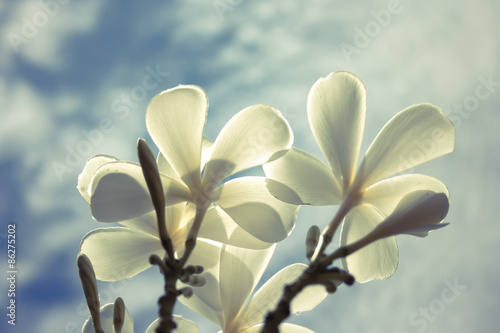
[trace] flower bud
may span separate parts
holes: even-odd
[[[191,288],[189,287],[185,287],[179,290],[179,291],[184,297],[189,298],[193,295],[193,292]]]
[[[96,277],[91,263],[88,257],[85,254],[81,253],[78,255],[77,262],[78,270],[84,293],[87,303],[92,319],[94,328],[96,332],[102,332],[100,317],[100,313],[99,300]]]
[[[115,333],[121,333],[124,322],[125,314],[125,305],[123,299],[119,296],[115,301],[114,305],[113,322]]]
[[[418,190],[410,193],[403,197],[394,210],[387,218],[374,229],[374,231],[387,236],[399,234],[411,234],[422,237],[427,236],[429,231],[431,231],[446,226],[448,223],[439,223],[446,217],[449,207],[449,199],[445,193],[437,193],[426,190]]]
[[[318,226],[314,225],[309,228],[306,238],[306,256],[309,260],[312,257],[318,244],[320,235],[320,230]]]

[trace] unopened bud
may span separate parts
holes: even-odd
[[[124,322],[125,312],[125,305],[123,300],[120,296],[115,300],[114,307],[113,322],[115,333],[121,333]]]
[[[325,282],[324,285],[326,289],[327,292],[330,293],[334,293],[336,291],[337,287],[335,283],[329,282]]]
[[[313,226],[309,228],[306,238],[306,256],[309,260],[312,257],[318,244],[320,235],[320,230],[318,226],[314,225]]]
[[[100,317],[99,299],[98,294],[97,283],[94,270],[91,263],[89,258],[85,254],[81,253],[78,255],[77,262],[78,270],[84,293],[87,303],[92,319],[94,328],[96,332],[102,332]]]
[[[195,287],[200,287],[206,284],[206,280],[204,277],[195,275],[193,275],[189,277],[189,279],[188,284]]]
[[[184,297],[189,298],[193,295],[193,292],[191,288],[189,287],[185,287],[179,290],[179,291]]]

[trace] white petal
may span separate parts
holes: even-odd
[[[283,295],[285,285],[292,283],[300,276],[307,267],[305,264],[293,264],[284,268],[277,273],[262,286],[249,301],[247,305],[240,315],[239,320],[240,325],[245,326],[250,326],[265,320],[265,316],[267,312],[275,309],[279,301]],[[298,312],[310,311],[324,299],[328,294],[323,286],[313,286],[305,289],[294,298],[291,305],[291,313],[294,314]]]
[[[179,315],[173,315],[175,323],[177,324],[177,328],[174,329],[173,332],[182,333],[199,333],[199,329],[195,323],[191,321],[186,319]],[[158,318],[148,327],[145,333],[155,333],[156,327],[158,326],[159,322],[160,319]]]
[[[232,322],[237,316],[249,296],[260,279],[274,251],[274,246],[264,250],[254,250],[246,249],[225,245],[221,254],[220,271],[220,279],[221,301],[223,305],[223,317],[226,325]],[[227,328],[224,325],[223,330]]]
[[[171,165],[160,151],[157,156],[157,161],[158,169],[160,173],[166,176],[174,179],[178,181],[182,181],[175,171]]]
[[[216,202],[236,223],[250,234],[264,242],[273,243],[280,241],[287,237],[293,228],[296,215],[298,211],[298,206],[289,204],[279,200],[270,194],[266,187],[265,178],[261,177],[242,177],[233,179],[223,184],[219,189],[219,198]]]
[[[160,150],[157,157],[157,162],[159,171],[166,176],[172,178],[176,180],[181,181],[180,177],[177,174]],[[203,169],[206,163],[210,156],[213,143],[209,138],[203,137],[202,144],[201,170]]]
[[[80,247],[80,251],[88,256],[94,268],[97,279],[103,281],[120,281],[132,277],[150,267],[149,256],[154,253],[162,258],[165,252],[161,245],[159,239],[143,233],[120,227],[114,227],[110,228],[101,228],[93,230],[86,234],[82,240]]]
[[[205,270],[210,269],[218,265],[220,258],[221,248],[221,244],[215,244],[211,242],[204,241],[203,239],[197,239],[196,245],[187,262],[187,265],[198,265],[203,266]]]
[[[201,149],[202,135],[206,120],[208,104],[206,93],[198,86],[179,86],[172,89],[167,90],[155,96],[148,105],[146,113],[146,125],[152,139],[180,177],[191,189],[198,188],[201,183]]]
[[[158,229],[158,225],[156,219],[156,211],[151,212],[147,213],[136,218],[118,222],[122,225],[136,231],[146,233],[154,237],[158,237],[159,234]]]
[[[430,104],[418,104],[401,111],[388,122],[373,141],[360,165],[356,181],[366,186],[370,185],[382,179],[399,173],[449,153],[453,151],[455,139],[455,130],[453,125],[440,109]]]
[[[89,189],[92,177],[97,169],[106,163],[118,161],[118,159],[112,156],[106,155],[96,155],[89,159],[80,175],[78,177],[78,183],[77,187],[80,193],[85,200],[90,204],[90,196]]]
[[[407,174],[388,178],[376,183],[368,188],[363,195],[363,202],[373,205],[382,213],[387,216],[393,211],[396,206],[405,195],[413,191],[420,190],[428,190],[439,193],[442,192],[449,196],[448,190],[442,182],[435,178],[429,176],[418,174]]]
[[[356,282],[363,283],[375,279],[385,279],[393,275],[398,265],[398,249],[395,237],[388,237],[372,243],[343,259],[342,264],[355,278]],[[376,227],[385,217],[371,205],[363,204],[352,209],[346,217],[342,227],[340,245],[343,246],[353,243],[366,235]]]
[[[279,327],[280,332],[283,333],[315,333],[315,332],[311,330],[304,327],[293,324],[287,323],[281,323]],[[264,324],[260,324],[245,329],[240,333],[257,333],[261,332],[262,328],[263,328]]]
[[[444,193],[438,193],[427,190],[417,190],[409,193],[403,197],[389,217],[376,228],[383,234],[394,235],[404,233],[412,234],[414,233],[418,236],[425,236],[428,231],[445,226],[442,224],[438,225],[447,215],[449,207],[449,197]]]
[[[114,303],[108,303],[100,308],[101,327],[104,332],[114,332],[113,318],[114,312]],[[133,325],[133,321],[127,309],[125,307],[125,313],[124,322],[122,328],[122,333],[134,333]],[[93,333],[95,332],[92,320],[90,316],[89,316],[82,329],[82,333]]]
[[[281,200],[291,204],[324,205],[335,205],[341,202],[342,194],[342,190],[336,179],[329,168],[318,159],[306,152],[294,147],[292,147],[284,156],[263,166],[267,178],[268,176],[267,186],[270,192],[276,197]]]
[[[140,165],[136,163],[124,162],[114,162],[105,164],[98,169],[95,173],[90,186],[90,205],[94,218],[101,222],[119,222],[137,217],[154,210],[149,192]],[[164,188],[166,200],[167,204],[174,204],[180,202],[189,201],[191,197],[189,190],[182,184],[168,177],[162,177],[162,184]]]
[[[225,178],[237,172],[274,160],[283,154],[291,147],[293,140],[293,134],[287,122],[278,110],[266,105],[255,105],[242,110],[231,119],[222,130],[214,143],[211,156],[205,167],[203,181],[205,188],[214,188]]]
[[[366,109],[366,91],[363,84],[359,78],[348,72],[334,72],[327,77],[319,79],[312,87],[308,97],[307,111],[311,129],[324,155],[327,159],[339,184],[345,189],[349,186],[353,179],[362,139],[364,129]]]
[[[231,245],[241,247],[257,249],[262,249],[270,247],[273,243],[269,243],[261,241],[250,234],[236,224],[233,219],[218,206],[212,206],[207,212],[204,219],[198,234],[198,238],[204,238]]]

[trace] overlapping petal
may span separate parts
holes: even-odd
[[[173,329],[172,332],[179,333],[199,333],[199,329],[195,323],[182,317],[182,316],[177,315],[173,315],[173,318],[176,324],[177,324],[177,328]],[[159,324],[159,318],[158,318],[148,327],[145,333],[156,333],[156,328]]]
[[[201,183],[201,149],[202,137],[207,115],[208,101],[205,93],[202,88],[195,86],[180,86],[167,90],[155,96],[148,105],[146,113],[146,126],[154,142],[179,176],[190,188],[198,188]]]
[[[277,305],[283,294],[284,286],[293,282],[300,276],[307,267],[305,264],[293,264],[284,268],[277,273],[262,286],[253,296],[248,302],[246,306],[239,316],[238,320],[242,326],[250,326],[263,321],[267,312],[273,310]],[[327,292],[323,286],[318,285],[309,287],[305,289],[292,301],[291,308],[291,314],[311,310],[321,302],[327,296]]]
[[[157,157],[157,161],[159,172],[166,176],[174,179],[178,181],[182,181],[181,179],[172,166],[165,157],[160,151]],[[206,137],[203,137],[202,141],[201,164],[201,169],[203,169],[206,163],[210,156],[213,143],[211,140]]]
[[[449,153],[453,151],[455,138],[455,130],[453,125],[440,109],[433,105],[424,103],[412,106],[400,112],[387,123],[374,140],[361,163],[356,176],[356,183],[368,186],[380,180],[394,175]]]
[[[386,216],[392,213],[395,207],[405,195],[413,191],[420,190],[428,190],[439,193],[449,194],[448,190],[442,182],[435,178],[426,175],[418,174],[407,174],[388,178],[376,183],[365,190],[363,197],[363,202],[374,206]]]
[[[212,189],[224,179],[232,174],[270,161],[280,156],[291,147],[293,140],[293,134],[288,124],[279,111],[267,105],[253,105],[239,112],[228,122],[219,134],[212,148],[212,153],[206,165],[203,178],[204,187]]]
[[[275,246],[261,250],[251,250],[225,245],[221,253],[220,264],[220,286],[221,303],[223,304],[223,317],[225,321],[223,329],[235,319],[246,301],[257,284],[269,262],[274,251]]]
[[[113,321],[114,315],[114,303],[108,303],[100,308],[101,327],[104,332],[115,332],[114,327]],[[127,309],[125,307],[125,313],[124,320],[121,333],[134,333],[133,325],[133,321]],[[82,333],[94,333],[95,331],[91,317],[89,316],[84,325],[82,329]]]
[[[204,238],[230,245],[247,248],[262,249],[270,247],[273,243],[264,242],[253,236],[237,225],[231,217],[218,206],[214,206],[207,211],[204,219],[198,234],[198,238]]]
[[[134,218],[154,210],[151,199],[140,165],[135,163],[125,162],[120,162],[106,163],[95,172],[90,185],[90,205],[94,218],[101,222],[118,222]],[[162,175],[162,184],[164,188],[167,205],[191,200],[191,193],[187,187],[171,178]]]
[[[90,196],[89,189],[92,178],[97,169],[98,169],[103,165],[107,163],[114,162],[118,161],[118,159],[112,156],[108,155],[95,155],[87,161],[85,166],[78,178],[78,182],[77,187],[80,193],[85,200],[90,204]]]
[[[299,205],[303,204],[312,205],[331,205],[340,204],[342,197],[342,190],[341,186],[337,181],[332,172],[326,165],[312,155],[297,148],[292,147],[284,156],[272,162],[263,165],[267,179],[267,187],[271,194],[283,201],[292,204]]]
[[[152,253],[162,257],[165,252],[161,245],[159,239],[147,234],[120,227],[112,227],[110,228],[100,228],[93,230],[86,234],[82,240],[80,247],[80,251],[89,257],[92,263],[97,279],[103,281],[120,281],[132,277],[150,267],[149,257]]]
[[[342,259],[342,263],[345,269],[349,271],[355,278],[357,282],[362,283],[375,279],[385,279],[393,275],[398,265],[398,249],[395,237],[389,237],[379,240],[364,247],[358,251]],[[370,233],[385,217],[373,206],[366,204],[362,204],[352,209],[346,217],[344,221],[341,233],[340,245],[343,246],[353,243]]]
[[[366,92],[363,84],[359,78],[348,72],[333,72],[326,78],[321,78],[314,84],[309,93],[307,107],[309,123],[314,136],[324,155],[327,159],[334,174],[337,178],[337,182],[345,191],[353,179],[362,139],[364,129],[366,109]]]
[[[265,178],[261,177],[241,177],[229,181],[225,183],[219,188],[217,204],[241,227],[249,233],[264,242],[273,243],[283,240],[291,231],[294,225],[295,218],[298,210],[298,206],[292,205],[279,200],[270,194],[266,187]]]

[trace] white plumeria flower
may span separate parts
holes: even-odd
[[[159,235],[155,211],[153,211],[135,218],[118,222],[125,227],[114,227],[98,228],[89,232],[82,240],[80,247],[80,251],[88,256],[92,263],[97,279],[104,281],[117,281],[129,278],[151,267],[148,259],[150,255],[155,254],[161,258],[165,257],[165,250],[162,245]],[[214,254],[212,245],[203,240],[205,239],[252,248],[265,248],[273,244],[260,241],[236,225],[232,219],[218,206],[212,206],[208,209],[198,235],[199,239],[197,245],[188,262],[196,262],[206,268],[215,265],[218,253]],[[179,203],[165,207],[167,229],[177,256],[182,256],[187,235],[192,224],[196,209],[193,204]],[[88,190],[93,176],[96,170],[109,164],[113,166],[117,163],[127,163],[132,167],[133,163],[119,161],[114,156],[98,155],[88,161],[78,180],[78,188],[83,198],[90,204],[90,195]],[[160,173],[174,179],[178,179],[172,168],[160,153],[157,162]],[[211,145],[210,140],[204,139],[204,156],[208,152]]]
[[[193,310],[220,326],[223,333],[258,333],[262,328],[267,312],[275,309],[283,293],[284,286],[295,281],[308,266],[301,264],[293,264],[283,269],[266,282],[252,297],[251,295],[269,262],[274,250],[275,246],[265,249],[248,249],[227,245],[223,245],[220,252],[220,259],[219,264],[205,271],[202,275],[207,282],[203,287],[193,288],[194,294],[189,298],[180,298],[181,302]],[[317,285],[307,287],[292,300],[291,309],[292,314],[311,310],[328,295],[323,286]],[[294,333],[313,333],[309,329],[288,323],[280,324],[280,332]]]
[[[264,166],[268,181],[268,188],[273,195],[286,202],[299,205],[340,205],[337,215],[323,235],[330,238],[347,213],[341,234],[341,246],[351,243],[368,233],[393,210],[404,195],[415,190],[430,190],[436,192],[448,193],[444,184],[432,177],[417,174],[395,175],[451,152],[454,146],[455,132],[453,125],[440,109],[430,104],[418,104],[401,111],[388,122],[373,141],[356,171],[365,122],[366,104],[366,91],[360,79],[348,72],[334,72],[327,77],[319,79],[312,87],[308,97],[307,110],[311,130],[329,165],[327,166],[319,160],[306,152],[293,148],[283,157]],[[346,258],[345,266],[355,277],[358,282],[389,278],[394,272],[398,263],[398,250],[395,238],[389,236]],[[363,203],[369,218],[355,220],[348,217]]]
[[[114,320],[114,311],[115,305],[112,303],[108,303],[100,308],[101,327],[105,333],[115,333],[113,318]],[[179,315],[174,315],[174,320],[178,327],[172,331],[174,332],[179,333],[198,333],[199,331],[197,325]],[[134,333],[133,320],[125,307],[125,314],[121,333]],[[95,333],[92,318],[89,316],[82,328],[82,333]],[[157,319],[148,327],[145,333],[155,333],[155,330],[158,324],[159,319]]]
[[[261,241],[273,243],[284,239],[292,230],[298,207],[277,200],[267,190],[264,177],[242,177],[233,179],[223,183],[224,179],[240,171],[261,165],[282,156],[291,146],[293,137],[290,127],[278,110],[266,105],[255,105],[242,110],[231,119],[222,130],[211,148],[205,164],[202,155],[203,130],[206,122],[208,104],[205,92],[198,86],[179,86],[156,95],[147,107],[146,124],[152,139],[159,148],[163,159],[170,165],[176,177],[160,174],[165,193],[166,206],[189,201],[199,210],[206,211],[213,202],[237,223],[240,227]],[[100,222],[119,222],[139,217],[154,210],[140,166],[136,163],[118,162],[107,163],[96,170],[92,177],[88,190],[93,217]]]

